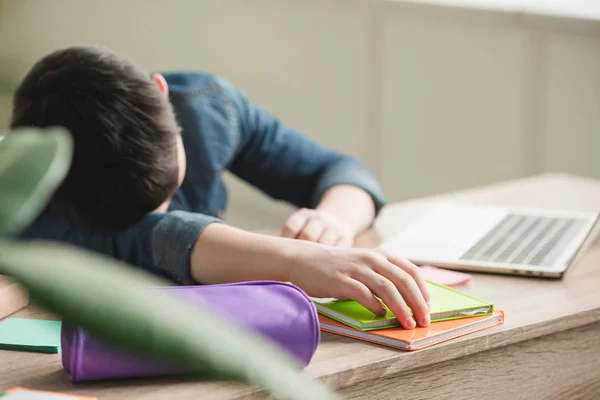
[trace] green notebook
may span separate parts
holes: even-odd
[[[484,301],[451,288],[428,281],[428,286],[431,297],[431,322],[491,314],[494,308],[493,304]],[[392,312],[388,310],[386,316],[378,317],[354,300],[345,300],[312,298],[319,313],[352,327],[363,331],[401,326]]]
[[[61,345],[61,321],[43,320],[12,318],[8,318],[0,322],[0,349],[38,352],[49,353],[59,353]]]

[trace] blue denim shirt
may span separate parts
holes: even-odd
[[[173,72],[164,74],[169,86],[171,102],[180,125],[187,159],[187,169],[184,182],[177,192],[167,213],[151,213],[127,230],[107,234],[82,231],[51,211],[44,212],[21,236],[27,239],[43,239],[65,242],[115,257],[181,284],[191,284],[189,252],[204,228],[211,223],[220,222],[227,205],[227,191],[222,180],[222,172],[227,170],[256,187],[274,199],[286,201],[298,207],[315,208],[325,190],[335,185],[347,184],[359,187],[371,194],[378,212],[383,205],[384,199],[378,182],[358,160],[327,148],[310,140],[299,132],[286,126],[264,109],[248,100],[241,92],[221,77],[198,72]]]

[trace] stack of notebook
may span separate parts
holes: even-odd
[[[386,316],[377,317],[370,311],[355,301],[331,299],[313,298],[319,313],[320,324],[323,331],[334,333],[403,350],[418,350],[445,341],[503,323],[504,317],[503,312],[494,310],[494,305],[446,286],[428,282],[431,299],[431,323],[429,327],[423,328],[418,327],[412,330],[403,330],[398,321],[389,310]]]

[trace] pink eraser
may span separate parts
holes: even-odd
[[[469,282],[471,278],[471,275],[465,273],[454,271],[438,268],[431,266],[423,266],[419,268],[424,279],[436,283],[447,286],[457,286]]]

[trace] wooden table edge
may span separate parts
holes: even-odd
[[[459,338],[421,350],[415,351],[408,355],[391,350],[389,358],[378,362],[377,369],[385,372],[374,377],[370,372],[373,364],[364,364],[348,369],[338,371],[322,376],[314,376],[327,384],[344,382],[344,385],[330,385],[334,389],[340,389],[372,379],[390,377],[397,374],[447,361],[498,348],[503,347],[572,329],[600,322],[600,309],[592,309],[579,313],[505,330],[493,331],[502,328],[502,326]]]
[[[315,375],[309,377],[319,380],[333,390],[337,391],[369,381],[374,382],[379,379],[384,379],[433,365],[452,360],[534,339],[559,333],[570,329],[574,329],[600,322],[600,309],[592,309],[579,313],[505,330],[495,331],[484,331],[456,339],[408,354],[399,350],[390,349],[390,357],[377,363],[377,370],[383,370],[384,374],[374,374],[373,364],[369,363],[323,375]],[[233,399],[255,398],[264,396],[268,397],[265,391],[258,388],[249,388],[241,393],[234,395]]]

